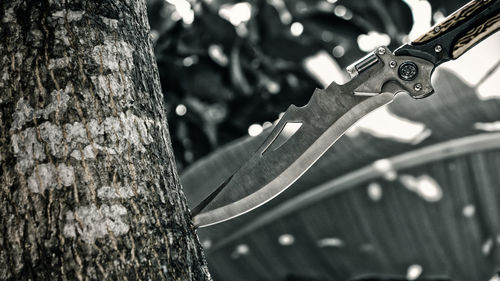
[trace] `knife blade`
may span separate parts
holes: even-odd
[[[193,222],[196,227],[202,227],[225,221],[250,211],[271,200],[291,185],[317,161],[350,127],[370,112],[392,101],[396,94],[404,92],[415,98],[424,98],[432,94],[431,76],[435,68],[442,63],[457,58],[473,46],[500,28],[500,0],[477,0],[470,2],[410,44],[404,45],[392,52],[386,47],[382,46],[347,68],[347,72],[351,75],[351,80],[342,85],[333,83],[323,90],[316,90],[307,104],[302,107],[290,106],[263,143],[244,165],[223,183],[193,210]]]

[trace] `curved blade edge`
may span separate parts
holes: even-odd
[[[254,192],[241,199],[217,208],[209,210],[198,209],[193,221],[196,227],[204,227],[222,222],[246,213],[264,204],[272,199],[288,188],[291,185],[317,161],[348,129],[368,113],[382,106],[391,102],[394,98],[396,94],[389,92],[385,92],[380,94],[366,99],[354,106],[333,123],[309,148],[302,153],[300,157],[276,177]]]

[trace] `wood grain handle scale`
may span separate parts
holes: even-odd
[[[466,51],[482,40],[490,35],[500,29],[500,12],[494,17],[488,19],[482,23],[471,29],[466,32],[462,37],[458,38],[454,44],[452,52],[452,57],[455,59],[462,55]]]
[[[487,7],[493,2],[498,0],[476,0],[470,2],[453,13],[446,18],[441,22],[431,28],[431,30],[412,41],[412,44],[416,45],[425,43],[443,34],[449,30],[467,20]]]
[[[401,47],[395,51],[395,55],[409,55],[422,58],[432,62],[437,66],[442,63],[457,58],[478,43],[495,32],[500,29],[500,0],[475,0],[470,2],[446,18],[427,32],[410,43]]]

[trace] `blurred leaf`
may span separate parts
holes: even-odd
[[[214,102],[218,102],[231,100],[234,96],[232,91],[224,80],[224,76],[220,75],[221,68],[208,58],[202,58],[195,64],[187,69],[186,74],[190,78],[182,80],[184,87],[190,95],[193,95],[204,101]]]

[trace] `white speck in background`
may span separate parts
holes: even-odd
[[[371,31],[366,34],[362,34],[358,36],[357,41],[359,47],[362,51],[366,52],[370,52],[374,50],[376,48],[380,46],[387,46],[390,44],[391,40],[390,36],[386,34],[375,32],[377,31]]]
[[[317,241],[318,248],[319,247],[340,247],[344,246],[344,241],[338,238],[334,237],[330,238],[324,238],[320,240]]]
[[[382,106],[368,114],[349,129],[345,134],[349,136],[356,136],[361,132],[367,133],[379,138],[386,138],[405,143],[417,144],[424,140],[431,135],[431,130],[426,127],[425,124],[406,119],[395,114],[389,111],[387,106]]]
[[[335,6],[334,10],[334,14],[338,17],[344,17],[346,15],[347,11],[346,7],[342,5],[339,5]]]
[[[478,122],[474,123],[474,128],[478,130],[487,131],[487,132],[500,131],[500,121],[495,121],[497,122]],[[500,89],[498,90],[499,92],[500,90]]]
[[[239,246],[238,244],[233,252],[232,251],[231,258],[236,259],[242,256],[245,256],[249,254],[250,253],[250,249],[248,245],[246,244],[239,244]]]
[[[343,46],[339,45],[335,46],[332,50],[332,52],[333,56],[337,58],[342,58],[340,57],[344,56],[345,52],[345,48]]]
[[[252,13],[252,7],[250,3],[246,2],[241,2],[234,4],[226,4],[222,5],[218,12],[219,16],[229,21],[233,26],[237,26],[250,20]]]
[[[379,172],[381,173],[386,180],[392,181],[396,179],[397,177],[397,173],[393,166],[391,161],[388,159],[379,159],[373,163],[373,167]]]
[[[415,264],[411,265],[410,265],[407,270],[407,274],[406,278],[409,280],[414,280],[418,278],[422,273],[423,269],[421,265]]]
[[[322,50],[312,56],[308,57],[303,60],[303,65],[306,71],[317,81],[324,87],[328,86],[331,82],[335,81],[337,84],[341,84],[346,83],[348,79],[347,74],[338,64],[328,52]]]
[[[431,177],[427,175],[422,175],[418,177],[415,177],[411,175],[402,175],[398,178],[404,186],[409,190],[417,193],[420,197],[429,202],[436,202],[442,199],[443,194],[440,185]]]
[[[466,205],[463,209],[462,212],[464,216],[469,218],[473,216],[474,216],[475,212],[475,206],[471,204],[468,204],[470,205]]]
[[[257,124],[253,124],[249,126],[248,130],[248,134],[251,136],[256,136],[262,133],[263,131],[263,127],[261,125]]]
[[[379,183],[373,182],[369,184],[367,188],[367,192],[369,197],[372,201],[380,201],[382,197],[383,193],[382,191],[382,187]]]
[[[180,104],[176,106],[175,111],[178,116],[183,116],[187,113],[187,109],[185,105],[184,104]]]
[[[289,234],[283,234],[279,236],[278,240],[279,244],[283,245],[284,246],[288,246],[294,244],[295,240],[295,237],[293,235]]]
[[[482,252],[485,256],[489,255],[493,247],[493,238],[489,237],[483,244],[482,248]]]
[[[194,19],[194,12],[192,9],[191,5],[188,1],[184,0],[165,0],[169,3],[175,6],[176,10],[176,12],[181,19],[182,17],[182,19],[185,24],[189,24],[193,23]]]
[[[208,53],[211,58],[217,63],[222,66],[227,66],[229,62],[229,60],[227,56],[224,52],[222,46],[217,44],[211,44],[208,49]]]
[[[431,25],[432,13],[432,9],[431,5],[428,1],[422,0],[403,0],[409,6],[412,13],[413,23],[412,27],[409,33],[409,40],[411,41],[426,33],[430,29]]]
[[[202,245],[205,250],[209,249],[212,245],[212,240],[208,239],[202,241]]]
[[[297,37],[301,35],[303,32],[304,28],[302,24],[298,22],[295,22],[291,24],[290,30],[292,35]]]

